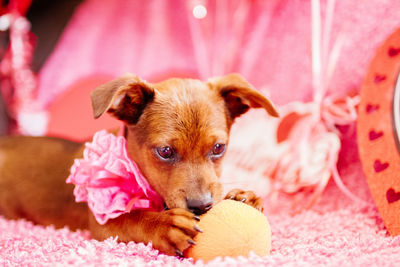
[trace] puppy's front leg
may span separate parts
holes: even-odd
[[[103,240],[111,236],[118,236],[118,241],[128,242],[130,241],[147,243],[151,242],[154,248],[168,255],[174,255],[183,256],[182,252],[190,246],[195,244],[193,240],[194,236],[201,231],[196,224],[199,218],[186,210],[178,208],[173,209],[161,212],[139,211],[133,211],[128,214],[124,214],[114,219],[109,220],[105,225],[99,225],[90,211],[90,229],[92,237],[99,240]]]
[[[263,210],[263,200],[259,197],[252,191],[246,191],[239,189],[232,189],[225,197],[225,199],[229,199],[233,200],[240,201],[254,207],[255,208],[262,212]]]

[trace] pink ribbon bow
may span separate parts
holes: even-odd
[[[108,219],[112,219],[136,209],[143,209],[155,211],[159,211],[163,209],[163,200],[151,187],[144,176],[141,173],[137,165],[129,158],[126,147],[126,141],[124,137],[120,136],[115,136],[103,130],[98,132],[94,135],[93,141],[85,144],[84,157],[81,159],[76,159],[71,169],[71,173],[66,182],[75,184],[74,194],[77,202],[87,202],[98,223],[105,224]]]

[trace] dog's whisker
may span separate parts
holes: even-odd
[[[220,184],[225,185],[243,185],[243,183],[248,183],[248,180],[238,180],[240,181],[228,182],[223,182]]]
[[[231,182],[221,182],[222,185],[235,185],[245,182],[245,180],[241,181],[237,181]]]

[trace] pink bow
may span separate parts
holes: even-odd
[[[85,144],[84,156],[83,159],[76,159],[71,169],[71,173],[66,182],[75,184],[74,194],[77,202],[87,202],[97,221],[101,224],[105,224],[108,219],[115,218],[124,213],[129,213],[131,210],[140,209],[159,211],[163,209],[163,200],[151,187],[144,176],[141,173],[137,165],[129,158],[126,147],[126,141],[124,137],[120,136],[117,137],[102,130],[95,134],[92,142]]]

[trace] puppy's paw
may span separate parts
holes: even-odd
[[[198,233],[203,231],[197,226],[197,222],[201,219],[199,217],[186,210],[178,208],[168,210],[161,213],[158,218],[157,226],[156,237],[153,241],[153,246],[160,251],[168,255],[174,255],[183,257],[183,251],[196,243],[192,240]]]
[[[253,207],[262,212],[263,210],[263,202],[261,198],[257,196],[256,195],[253,191],[246,191],[238,189],[233,189],[235,190],[231,190],[226,196],[225,199],[229,199],[233,200],[240,201]]]

